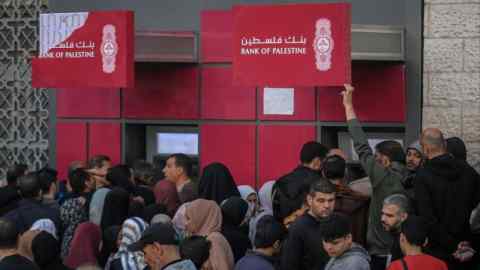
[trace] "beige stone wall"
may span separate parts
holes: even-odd
[[[430,127],[440,127],[447,137],[456,136],[463,138],[467,144],[468,154],[468,159],[475,168],[480,171],[480,0],[425,0],[424,21],[424,68],[423,109],[423,128]]]

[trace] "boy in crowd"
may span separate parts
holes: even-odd
[[[424,219],[420,217],[411,215],[401,224],[400,245],[405,257],[399,260],[394,261],[389,267],[388,270],[442,270],[448,270],[447,265],[442,261],[429,255],[423,254],[422,249],[427,243],[427,238],[428,226]]]
[[[255,237],[255,249],[247,252],[245,256],[236,263],[235,270],[275,270],[275,255],[280,253],[281,243],[287,234],[287,229],[272,216],[265,216],[258,220]]]
[[[352,234],[350,221],[344,215],[336,215],[331,218],[329,223],[323,228],[323,246],[326,252],[331,258],[325,268],[325,270],[370,270],[370,257],[365,249],[352,241]]]

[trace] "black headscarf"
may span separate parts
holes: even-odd
[[[107,263],[108,259],[112,253],[116,253],[118,249],[117,242],[118,234],[120,233],[121,227],[122,226],[111,226],[104,231],[102,235],[102,248],[101,248],[98,260],[99,264],[102,268],[105,267],[106,263]]]
[[[128,218],[129,212],[130,197],[129,193],[122,188],[115,187],[107,194],[104,205],[102,213],[101,223],[101,227],[102,231],[103,231],[112,226],[120,226]]]
[[[231,246],[234,257],[235,262],[236,262],[245,255],[246,251],[251,248],[251,243],[248,235],[241,230],[240,225],[245,218],[248,208],[248,203],[240,197],[231,197],[222,203],[221,207],[223,219],[222,224],[222,233]]]
[[[447,139],[446,138],[447,151],[451,154],[457,159],[461,160],[466,161],[467,156],[467,152],[465,144],[462,139],[461,139],[457,137],[452,137]]]
[[[120,187],[124,189],[131,194],[133,194],[135,190],[135,186],[134,185],[131,181],[132,174],[129,167],[126,165],[116,165],[108,170],[108,172],[106,176],[107,181],[108,181],[115,187]]]
[[[32,254],[33,252],[35,262],[41,270],[65,270],[69,269],[62,263],[60,256],[60,244],[58,240],[53,237],[50,233],[42,231],[33,239],[32,244]]]
[[[206,166],[203,170],[203,172],[198,184],[199,197],[204,199],[216,201],[219,205],[226,199],[234,196],[241,197],[239,192],[232,176],[228,168],[224,165],[220,163],[213,163]]]
[[[245,216],[248,210],[248,203],[240,197],[231,197],[221,204],[222,215],[223,217],[222,224],[235,227],[239,227],[242,222],[245,218]]]

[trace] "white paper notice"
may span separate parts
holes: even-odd
[[[293,115],[294,111],[294,88],[264,88],[264,103],[263,110],[265,115]]]

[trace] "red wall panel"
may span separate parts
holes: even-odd
[[[205,124],[200,126],[200,148],[201,168],[213,162],[220,162],[226,165],[230,170],[235,180],[238,185],[247,184],[255,187],[255,125],[232,125],[210,124]]]
[[[232,71],[231,67],[211,67],[202,69],[201,106],[201,117],[204,119],[222,119],[245,120],[255,120],[255,88],[251,87],[236,87],[232,86]]]
[[[120,163],[121,159],[121,131],[119,123],[89,123],[89,143],[88,148],[89,158],[100,154],[109,156],[112,160],[112,164],[116,164]]]
[[[58,175],[58,179],[66,179],[68,171],[68,167],[71,162],[76,160],[87,161],[87,123],[71,123],[59,122],[56,126],[56,154]]]
[[[78,118],[82,117],[89,118],[116,118],[120,117],[120,89],[101,89],[95,88],[86,89],[57,89],[56,91],[57,117],[73,117]]]
[[[315,88],[294,88],[294,115],[267,115],[263,114],[264,96],[264,87],[259,90],[258,100],[260,113],[259,118],[262,120],[308,120],[315,121]]]
[[[297,125],[282,126],[278,125],[259,125],[259,186],[270,180],[277,180],[278,178],[294,169],[299,163],[299,156],[301,148],[307,141],[315,140],[315,126]]]
[[[136,84],[134,89],[123,89],[123,116],[127,118],[166,119],[198,119],[198,71],[197,67],[190,65],[175,65],[171,64],[159,65],[144,65],[136,65]]]
[[[232,62],[232,46],[233,16],[232,11],[221,11],[211,10],[201,12],[200,42],[201,48],[201,62],[205,63],[218,62]]]
[[[352,78],[355,89],[354,94],[354,103],[357,115],[360,120],[364,122],[405,122],[405,66],[402,64],[390,64],[358,63],[353,65]],[[345,121],[345,117],[340,88],[323,88],[319,90],[319,115],[320,121]]]

